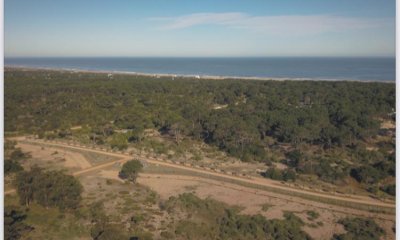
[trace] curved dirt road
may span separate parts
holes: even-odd
[[[254,177],[249,178],[230,175],[200,168],[191,167],[159,160],[151,157],[146,159],[147,162],[160,165],[209,175],[241,182],[279,190],[285,192],[297,193],[296,197],[305,198],[308,196],[308,199],[313,198],[320,198],[328,200],[339,201],[343,203],[360,204],[377,207],[382,207],[395,209],[395,203],[388,203],[373,199],[364,198],[355,195],[351,196],[332,195],[304,190],[302,189],[298,189],[282,185],[278,182],[262,178]],[[144,158],[138,155],[132,155],[121,153],[110,152],[98,149],[99,148],[93,148],[58,142],[52,142],[40,140],[23,140],[23,142],[36,144],[38,143],[53,146],[87,151],[116,157],[119,159],[94,166],[89,168],[83,169],[73,173],[75,176],[94,171],[111,166],[116,163],[122,163],[134,157],[139,158]],[[10,192],[11,190],[4,193]]]

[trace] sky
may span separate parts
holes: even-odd
[[[79,56],[96,57],[100,56],[127,57],[221,57],[330,56],[360,57],[367,56],[395,56],[395,0],[337,0],[333,1],[317,0],[255,0],[251,1],[239,0],[205,0],[199,1],[177,0],[96,0],[5,0],[5,57],[64,57]]]

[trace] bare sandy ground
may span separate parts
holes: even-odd
[[[204,174],[212,175],[218,177],[222,177],[228,180],[234,180],[247,183],[288,191],[295,193],[304,194],[315,197],[343,201],[351,203],[366,204],[376,206],[393,208],[396,205],[392,202],[385,202],[365,196],[355,195],[348,195],[332,193],[325,193],[302,189],[296,187],[285,185],[273,180],[257,177],[248,178],[224,174],[205,169],[201,169],[188,166],[178,165],[180,164],[166,162],[156,158],[151,157],[147,157],[146,160],[149,163],[181,169]],[[133,157],[127,154],[106,152],[101,150],[93,149],[85,147],[71,146],[64,143],[45,142],[38,140],[29,140],[31,141],[45,144],[49,146],[60,146],[75,149],[83,150],[123,158],[122,160],[114,161],[99,165],[86,170],[82,170],[82,172],[86,172],[100,169],[118,162],[120,163],[124,162]],[[134,156],[137,157],[141,156]]]
[[[381,128],[384,129],[395,129],[396,126],[394,121],[383,120],[381,124]]]
[[[310,205],[308,201],[290,198],[286,199],[278,194],[253,189],[232,184],[203,178],[178,175],[149,174],[141,173],[137,181],[141,184],[149,187],[160,195],[161,199],[167,200],[169,197],[178,195],[185,192],[191,192],[204,199],[209,197],[232,206],[238,206],[242,208],[241,214],[261,214],[270,219],[282,219],[285,211],[292,212],[301,218],[306,224],[303,229],[315,239],[330,239],[334,233],[344,233],[343,226],[337,223],[338,220],[351,214],[336,207],[332,209],[322,204],[318,206]],[[394,215],[391,219],[377,219],[377,221],[388,233],[388,237],[393,235],[391,228],[394,223]],[[105,178],[114,179],[118,178],[118,171],[112,170],[102,171],[101,175]],[[320,216],[316,220],[312,221],[308,220],[306,212],[310,210],[318,212]],[[267,210],[261,210],[264,203],[269,206]],[[324,224],[321,226],[317,225],[318,221]],[[370,214],[369,217],[376,217],[375,214]]]
[[[254,80],[293,81],[297,80],[318,81],[337,81],[337,79],[324,79],[302,78],[290,78],[268,77],[261,77],[239,76],[227,76],[205,75],[178,74],[158,73],[149,73],[126,71],[118,71],[110,70],[112,71],[92,70],[71,69],[61,68],[32,67],[9,66],[5,66],[5,71],[19,70],[24,71],[47,71],[58,72],[81,73],[87,73],[104,74],[108,76],[109,74],[122,75],[144,76],[157,77],[170,77],[173,79],[177,78],[190,79],[218,80],[228,79],[245,80]],[[381,81],[377,81],[373,79],[365,80],[350,79],[346,82],[358,82],[362,83],[367,82],[379,82],[394,83],[390,80]]]
[[[102,178],[115,180],[120,182],[124,182],[124,180],[122,180],[122,179],[118,177],[118,173],[117,171],[109,170],[101,170],[99,174]]]
[[[284,210],[294,212],[308,224],[303,229],[316,239],[329,239],[333,233],[338,233],[343,231],[341,225],[337,224],[337,220],[343,217],[351,215],[374,218],[386,231],[389,239],[393,239],[394,235],[391,229],[395,220],[395,215],[379,214],[353,209],[325,204],[291,196],[251,188],[218,180],[214,180],[204,177],[197,177],[178,175],[152,174],[141,174],[138,180],[139,183],[149,187],[160,194],[161,198],[166,199],[170,196],[177,195],[184,192],[193,192],[201,198],[211,197],[216,200],[224,202],[230,205],[235,205],[243,207],[242,213],[247,214],[255,214],[260,213],[269,218],[282,218]],[[109,168],[116,164],[120,164],[132,158],[132,156],[128,156],[120,153],[112,153],[83,147],[69,146],[67,144],[42,142],[45,146],[43,150],[41,146],[33,145],[26,143],[19,143],[19,146],[25,151],[29,151],[35,159],[54,160],[55,151],[60,151],[56,146],[61,146],[75,149],[86,150],[90,152],[96,152],[115,157],[115,160],[95,166],[90,166],[91,163],[82,161],[83,155],[65,150],[65,156],[67,156],[65,162],[68,166],[80,169],[72,174],[78,175],[95,171],[99,171],[99,176],[104,178],[118,180],[118,170],[109,170]],[[199,169],[155,160],[152,157],[148,162],[181,169],[221,176],[228,178],[237,179],[252,183],[265,184],[264,179],[248,179],[212,172],[208,170]],[[314,222],[322,222],[324,226],[318,226],[308,221],[304,211],[313,210],[319,213],[320,217]],[[279,183],[272,181],[268,181],[269,186],[280,187]],[[348,198],[353,201],[368,202],[368,199]],[[271,206],[266,210],[262,210],[264,204]],[[379,203],[377,200],[371,203]]]
[[[39,162],[44,161],[51,163],[52,162],[56,163],[57,161],[63,163],[64,167],[69,168],[73,168],[84,169],[92,167],[90,163],[82,154],[75,152],[69,151],[58,148],[54,148],[50,146],[43,147],[36,145],[27,144],[19,142],[17,147],[21,148],[22,151],[30,153],[31,157]]]

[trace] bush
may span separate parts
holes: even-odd
[[[19,162],[11,160],[4,160],[4,173],[7,174],[22,171],[23,169],[23,168],[19,163]]]
[[[333,237],[334,240],[379,240],[384,233],[385,233],[383,229],[378,226],[374,221],[370,219],[354,218],[346,218],[339,220],[339,223],[343,225],[347,233],[342,234],[338,235],[336,233]]]
[[[308,217],[308,220],[313,221],[319,217],[321,215],[319,214],[320,213],[310,210],[306,212]]]
[[[294,170],[290,169],[280,170],[273,167],[269,168],[268,169],[268,170],[261,175],[263,176],[274,180],[287,181],[295,181],[296,179],[296,174]]]
[[[385,192],[390,195],[395,196],[396,194],[396,185],[394,184],[389,185],[383,186],[379,189]]]
[[[111,147],[111,148],[115,148],[119,150],[123,150],[127,148],[128,146],[128,139],[126,135],[122,134],[114,134],[111,139],[109,143]]]
[[[382,177],[381,173],[376,169],[370,166],[361,166],[363,167],[356,168],[351,170],[350,175],[354,178],[359,182],[362,183],[373,184],[378,182]]]
[[[33,227],[29,226],[24,223],[26,216],[24,213],[17,210],[9,207],[5,207],[4,212],[4,239],[8,240],[12,240],[19,239],[25,234],[28,233],[33,230]]]

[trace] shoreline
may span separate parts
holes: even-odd
[[[301,78],[279,77],[268,77],[234,76],[229,76],[207,75],[185,74],[156,73],[149,73],[128,71],[108,70],[90,70],[71,68],[65,68],[43,67],[20,66],[14,65],[4,65],[4,72],[7,70],[11,70],[15,69],[25,71],[41,71],[39,70],[48,71],[61,72],[82,73],[105,74],[125,75],[134,76],[140,76],[160,78],[170,77],[173,81],[176,78],[191,79],[214,80],[225,80],[229,79],[234,80],[247,80],[270,81],[304,81],[327,82],[349,82],[372,83],[395,83],[397,80],[369,80],[347,79],[327,79]]]

